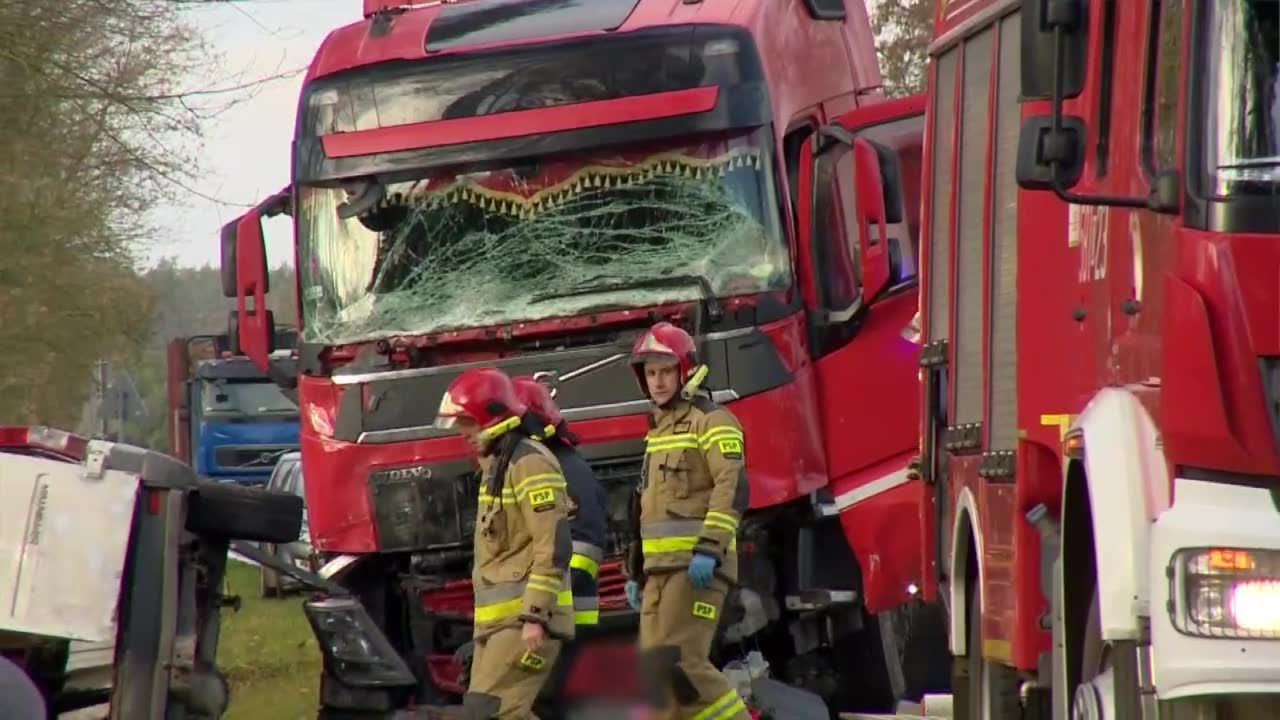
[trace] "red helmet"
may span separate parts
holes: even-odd
[[[516,426],[527,411],[526,405],[518,398],[511,379],[502,371],[491,368],[477,368],[462,373],[449,387],[443,395],[435,423],[437,427],[452,428],[458,418],[465,417],[477,422],[489,437],[496,437]]]
[[[517,398],[530,410],[540,415],[553,427],[559,427],[564,421],[563,415],[553,398],[550,388],[528,376],[521,376],[512,379]]]
[[[679,327],[665,321],[656,324],[637,339],[630,357],[630,361],[636,374],[642,391],[648,397],[648,389],[643,367],[645,363],[654,362],[677,365],[681,385],[686,386],[697,376],[705,376],[705,368],[698,363],[695,341],[689,334]],[[699,377],[695,385],[702,381]]]

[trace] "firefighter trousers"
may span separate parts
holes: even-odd
[[[642,670],[652,698],[661,709],[656,717],[666,720],[751,720],[742,699],[723,673],[712,664],[709,657],[728,589],[727,584],[717,578],[709,589],[699,590],[693,587],[687,572],[680,570],[649,576],[643,591],[639,637]]]
[[[468,691],[463,699],[465,720],[539,720],[533,712],[533,704],[556,662],[562,641],[548,637],[537,654],[529,654],[521,634],[521,627],[503,628],[484,639],[475,641]]]

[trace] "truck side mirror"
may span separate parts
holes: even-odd
[[[1087,130],[1079,117],[1062,117],[1065,98],[1078,96],[1083,90],[1087,61],[1087,12],[1081,0],[1023,0],[1020,44],[1021,66],[1021,102],[1050,99],[1052,106],[1052,116],[1029,117],[1021,128],[1016,170],[1016,177],[1021,187],[1028,189],[1052,190],[1062,196],[1079,182],[1084,161]]]
[[[246,213],[235,224],[235,258],[237,297],[237,327],[234,334],[238,339],[241,351],[251,359],[264,373],[270,370],[270,355],[273,350],[274,330],[274,318],[266,306],[266,295],[268,291],[268,275],[260,212],[255,209]]]
[[[1082,178],[1090,130],[1084,118],[1064,115],[1065,100],[1080,95],[1084,88],[1089,56],[1089,4],[1084,0],[1022,0],[1020,56],[1021,60],[1021,102],[1050,100],[1051,114],[1026,118],[1020,130],[1015,178],[1020,187],[1031,190],[1052,190],[1062,201],[1083,205],[1144,208],[1149,206],[1149,198],[1077,193],[1072,191]]]
[[[865,139],[859,138],[853,141],[855,172],[857,220],[861,250],[863,290],[865,297],[874,299],[889,282],[890,270],[890,259],[887,250],[888,239],[885,196],[879,156],[874,146]],[[876,233],[872,232],[872,222],[876,223]]]
[[[1087,9],[1081,0],[1021,0],[1021,101],[1050,99],[1054,97],[1057,75],[1061,73],[1061,98],[1075,98],[1082,92],[1086,75],[1088,34],[1087,29]],[[1059,42],[1061,42],[1061,59],[1059,59]]]

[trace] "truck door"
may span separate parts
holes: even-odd
[[[826,458],[835,503],[863,567],[867,605],[874,611],[880,602],[895,604],[885,593],[901,593],[919,578],[919,504],[908,485],[908,463],[917,451],[919,432],[918,347],[910,332],[917,307],[917,259],[920,197],[920,162],[924,124],[924,98],[916,97],[880,103],[845,114],[818,131],[802,151],[799,214],[803,247],[801,275],[808,285],[809,346],[815,369]],[[873,562],[865,555],[883,523],[905,555]],[[881,580],[869,576],[869,566],[878,567]],[[849,520],[855,505],[859,521]],[[874,523],[861,521],[874,514]]]

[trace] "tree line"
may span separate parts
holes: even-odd
[[[155,345],[155,319],[163,310],[163,297],[140,270],[140,261],[157,236],[148,211],[185,193],[198,192],[201,126],[244,96],[241,79],[224,77],[232,93],[213,85],[190,87],[182,83],[205,83],[220,59],[186,21],[180,4],[162,0],[60,0],[56,2],[0,2],[0,259],[0,345],[7,359],[0,367],[0,422],[75,427],[99,357],[124,366],[137,365]]]

